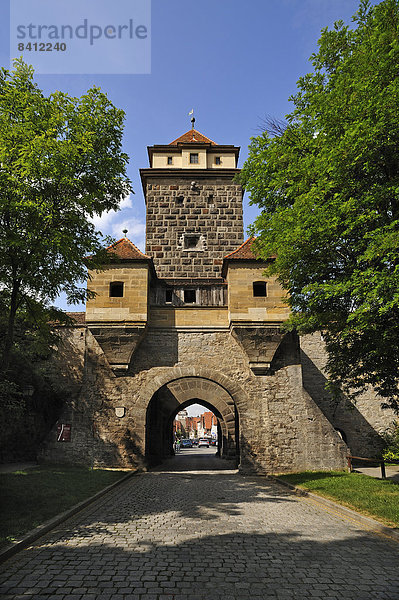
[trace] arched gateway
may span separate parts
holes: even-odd
[[[181,408],[192,402],[204,403],[217,415],[221,434],[221,456],[235,456],[242,470],[268,472],[339,468],[345,467],[347,448],[335,428],[346,430],[348,442],[357,453],[365,451],[355,446],[352,431],[367,431],[361,439],[374,440],[359,419],[351,431],[348,422],[350,412],[336,409],[324,390],[322,373],[318,370],[321,342],[312,337],[301,349],[297,335],[284,333],[281,326],[289,314],[284,291],[276,279],[265,274],[268,262],[257,258],[252,238],[244,242],[243,234],[242,189],[236,180],[239,148],[231,145],[219,145],[193,128],[169,144],[149,147],[150,167],[140,171],[146,205],[146,255],[125,237],[108,248],[110,262],[100,271],[90,273],[89,287],[97,294],[87,302],[86,312],[76,316],[76,325],[66,330],[54,370],[68,396],[64,411],[45,444],[43,458],[65,462],[89,462],[94,465],[140,467],[159,461],[170,453],[173,418]],[[59,431],[69,431],[68,439],[60,435]]]
[[[213,412],[217,418],[220,432],[219,451],[222,458],[234,458],[238,465],[240,461],[239,444],[239,416],[240,408],[246,401],[246,394],[242,389],[219,372],[204,368],[186,368],[172,369],[162,377],[151,382],[140,394],[142,402],[146,402],[145,398],[151,397],[146,410],[145,455],[149,465],[156,464],[171,455],[172,439],[172,423],[177,413],[187,406],[195,402],[199,402]]]

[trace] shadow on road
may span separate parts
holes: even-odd
[[[132,477],[3,565],[0,583],[0,593],[5,600],[46,600],[50,598],[103,599],[200,600],[297,599],[312,598],[316,600],[343,598],[350,600],[399,600],[399,545],[326,513],[293,496],[291,492],[264,478],[239,476],[234,470],[207,470],[216,458],[207,452],[189,454],[187,449],[170,462],[176,470],[155,470]],[[207,465],[206,470],[182,468],[194,465]]]
[[[177,599],[204,600],[283,599],[305,599],[344,598],[350,600],[397,600],[399,596],[398,554],[396,550],[372,535],[364,534],[350,540],[339,539],[327,542],[307,539],[296,532],[255,534],[238,533],[221,535],[202,535],[195,537],[193,528],[193,539],[180,542],[153,542],[149,539],[137,541],[124,547],[102,544],[82,544],[79,548],[61,544],[57,546],[30,550],[29,557],[37,567],[30,572],[29,561],[18,560],[9,566],[0,589],[3,600],[11,600],[22,597],[27,600],[47,600],[54,597],[63,597],[63,590],[72,595],[77,591],[77,597],[106,598]],[[64,578],[62,568],[66,569]]]

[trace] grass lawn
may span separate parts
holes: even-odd
[[[362,474],[333,471],[327,472],[307,472],[278,476],[278,478],[344,505],[366,515],[374,517],[386,524],[393,526],[399,526],[399,485],[392,481],[376,479]]]
[[[101,490],[127,474],[123,471],[101,470],[92,470],[84,467],[45,466],[8,473],[0,473],[0,548],[24,534]]]

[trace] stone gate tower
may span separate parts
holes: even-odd
[[[159,462],[172,453],[172,426],[175,415],[191,403],[199,402],[214,412],[218,420],[220,456],[234,458],[242,471],[281,472],[309,469],[344,468],[347,449],[340,430],[347,429],[348,411],[333,406],[323,390],[321,343],[314,338],[305,341],[301,349],[296,333],[285,333],[281,326],[289,315],[284,291],[275,278],[265,275],[267,264],[254,254],[253,239],[243,240],[242,189],[236,179],[239,148],[232,145],[219,145],[193,128],[168,144],[148,147],[149,167],[140,170],[147,210],[146,243],[145,254],[124,237],[109,248],[110,262],[101,271],[91,273],[88,285],[97,295],[87,302],[86,312],[75,316],[75,326],[64,331],[64,345],[59,348],[55,370],[69,396],[69,400],[43,451],[43,458],[65,462],[89,462],[94,465],[147,466]],[[359,418],[352,430],[367,431],[370,441],[376,437],[373,428]],[[66,443],[61,443],[57,436],[62,424],[68,424],[71,435]]]
[[[150,168],[140,170],[147,209],[146,253],[153,258],[157,275],[162,279],[196,278],[220,280],[224,256],[237,248],[243,241],[242,187],[232,179],[238,173],[237,164],[239,147],[219,145],[192,128],[186,133],[167,145],[157,145],[148,148]]]

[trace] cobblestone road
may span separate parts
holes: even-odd
[[[399,600],[399,544],[366,531],[360,525],[330,513],[304,499],[299,499],[280,487],[261,478],[241,476],[230,470],[202,470],[213,467],[194,451],[190,464],[197,472],[181,470],[188,465],[183,453],[163,470],[135,476],[1,566],[1,595],[6,600],[189,600],[291,599],[295,598],[368,600],[375,599]]]

